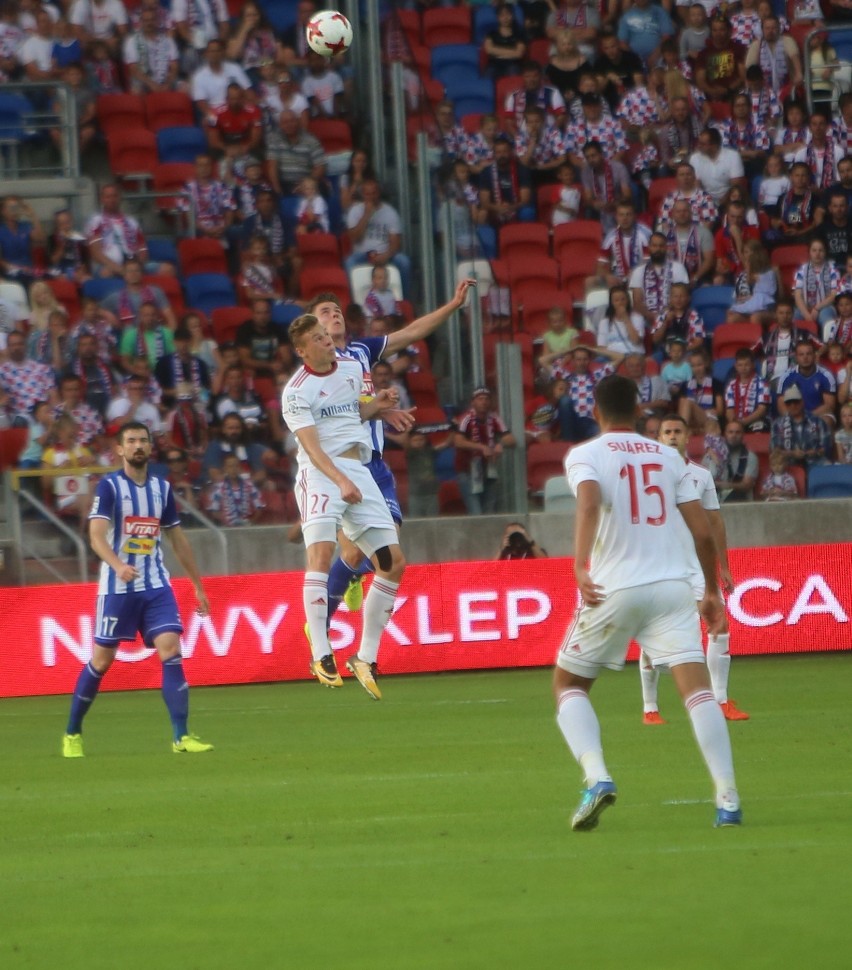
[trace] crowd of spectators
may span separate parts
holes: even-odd
[[[587,314],[571,316],[577,293],[555,305],[535,336],[533,381],[527,382],[527,444],[582,441],[596,431],[591,407],[595,381],[618,367],[637,382],[646,418],[676,409],[687,419],[729,501],[752,496],[760,472],[740,450],[762,433],[764,473],[771,445],[776,480],[758,493],[784,499],[788,468],[851,459],[848,356],[852,345],[852,221],[852,96],[847,69],[820,32],[803,50],[802,39],[825,15],[813,1],[778,11],[764,0],[731,4],[567,1],[496,6],[494,27],[481,42],[483,76],[494,81],[496,111],[461,118],[451,97],[429,84],[420,28],[392,12],[384,26],[387,57],[404,61],[409,107],[440,152],[440,190],[455,204],[458,256],[492,258],[497,282],[485,307],[494,326],[534,331],[498,270],[502,228],[536,221],[570,236],[572,223],[601,226],[595,259],[582,261]],[[120,183],[101,185],[98,210],[79,226],[64,209],[47,226],[17,194],[0,202],[0,278],[25,287],[28,310],[0,295],[0,426],[28,426],[25,468],[80,463],[112,464],[109,431],[132,416],[150,426],[161,459],[186,502],[227,525],[292,518],[291,439],[280,418],[279,389],[297,365],[285,327],[305,303],[306,236],[335,234],[338,268],[372,267],[371,290],[346,311],[352,334],[387,332],[411,316],[412,270],[397,210],[386,200],[352,122],[364,111],[347,54],[327,61],[307,49],[303,28],[317,4],[300,0],[293,28],[276,34],[258,3],[242,3],[231,18],[223,0],[75,1],[61,5],[0,1],[0,79],[65,82],[77,101],[81,150],[102,144],[97,99],[112,93],[185,93],[207,143],[180,192],[173,230],[218,244],[245,319],[226,340],[211,328],[210,314],[186,308],[181,264],[149,246],[143,228],[123,203]],[[444,442],[422,433],[388,442],[418,468],[416,506],[433,510],[428,462],[447,449],[469,511],[492,509],[501,450],[516,440],[491,407],[484,387]],[[730,293],[724,322],[741,336],[725,374],[697,294],[721,285]],[[348,124],[357,142],[342,171],[314,132],[329,118]],[[374,378],[406,389],[406,374],[428,369],[428,355],[413,348]],[[56,508],[77,510],[76,489],[58,477],[44,480]],[[808,114],[803,65],[813,68]],[[399,6],[422,13],[440,5],[414,2]]]

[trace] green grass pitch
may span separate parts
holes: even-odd
[[[218,746],[210,755],[176,756],[170,752],[166,714],[157,693],[102,694],[87,720],[85,760],[64,762],[58,751],[68,704],[67,697],[0,701],[0,967],[87,970],[422,968],[545,970],[549,968],[777,968],[849,967],[852,852],[848,656],[821,656],[734,660],[732,692],[753,720],[731,725],[746,819],[742,829],[713,830],[709,784],[670,678],[660,685],[666,727],[644,728],[636,667],[604,677],[594,692],[609,764],[620,787],[619,800],[592,833],[571,833],[567,820],[577,800],[580,777],[555,725],[546,669],[384,679],[385,700],[375,704],[351,680],[337,693],[309,683],[194,690],[193,728]]]

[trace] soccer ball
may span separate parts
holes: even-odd
[[[339,11],[329,10],[323,10],[314,14],[306,25],[306,37],[308,45],[316,53],[329,58],[345,51],[350,47],[353,36],[352,28],[348,19]]]

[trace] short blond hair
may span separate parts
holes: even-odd
[[[288,333],[291,343],[295,346],[300,345],[303,341],[304,337],[320,323],[318,319],[313,313],[305,313],[296,318],[289,326]]]

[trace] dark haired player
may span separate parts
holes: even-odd
[[[604,760],[598,720],[588,695],[602,667],[622,669],[629,640],[636,639],[653,664],[669,666],[716,789],[716,826],[739,825],[742,818],[726,721],[711,689],[702,646],[699,619],[688,578],[689,562],[677,532],[678,510],[694,539],[705,582],[705,592],[699,607],[711,635],[718,633],[724,616],[716,576],[717,560],[715,542],[688,468],[675,449],[639,436],[634,430],[638,400],[634,382],[614,374],[601,380],[595,389],[595,416],[602,434],[572,450],[566,459],[566,477],[577,499],[575,522],[575,577],[582,602],[560,646],[553,675],[558,726],[585,775],[585,790],[571,821],[573,830],[594,829],[603,810],[616,801],[617,790]]]
[[[189,542],[181,528],[170,482],[148,471],[152,445],[149,429],[141,422],[128,422],[119,429],[117,450],[124,468],[103,477],[97,486],[89,518],[91,547],[102,561],[99,584],[93,656],[79,675],[72,699],[68,725],[63,740],[63,755],[67,758],[83,758],[82,723],[97,694],[103,678],[113,662],[120,642],[135,640],[138,632],[147,646],[156,650],[162,663],[162,693],[172,725],[174,753],[203,753],[214,748],[188,732],[189,689],[183,671],[179,637],[183,629],[161,548],[162,531],[166,530],[176,557],[193,584],[200,616],[209,614],[209,606]]]

